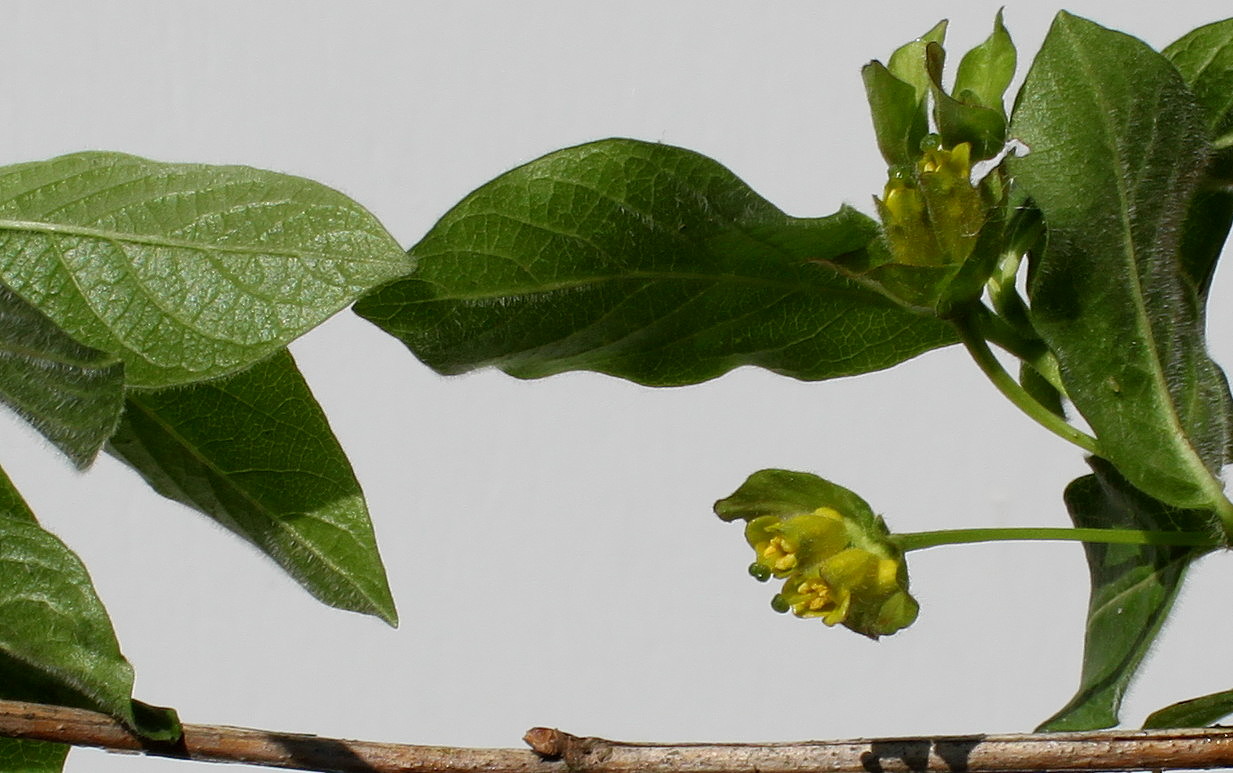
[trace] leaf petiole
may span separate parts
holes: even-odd
[[[904,552],[943,545],[1001,541],[1071,541],[1112,544],[1218,547],[1221,543],[1210,534],[1198,532],[1156,531],[1124,529],[1051,527],[1014,527],[1010,528],[986,528],[956,529],[893,534],[888,539]]]

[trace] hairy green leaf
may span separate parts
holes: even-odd
[[[1057,357],[1069,396],[1097,434],[1103,455],[1146,493],[1175,506],[1220,510],[1229,521],[1229,507],[1218,474],[1230,434],[1223,373],[1205,352],[1202,302],[1180,259],[1181,226],[1207,163],[1206,127],[1192,95],[1170,62],[1137,40],[1064,13],[1058,15],[1020,93],[1012,131],[1031,148],[1028,157],[1011,160],[1011,171],[1044,215],[1048,242],[1035,261],[1029,286],[1034,324]]]
[[[822,264],[843,254],[862,252],[878,234],[875,222],[847,207],[826,218],[806,219],[787,217],[712,159],[678,148],[629,140],[608,140],[559,151],[503,175],[462,200],[411,250],[419,265],[414,275],[379,289],[356,303],[355,311],[397,337],[436,371],[452,374],[491,364],[524,379],[577,369],[599,371],[655,386],[701,382],[741,365],[756,365],[800,379],[820,379],[878,370],[955,340],[949,328],[935,319],[909,311]]]
[[[63,770],[64,762],[70,747],[63,744],[8,738],[0,738],[0,773],[58,773]]]
[[[80,467],[88,466],[117,425],[123,406],[123,366],[117,359],[104,353],[78,344],[34,308],[4,286],[0,285],[0,400],[29,422]]]
[[[1084,543],[1092,581],[1080,688],[1069,703],[1039,728],[1043,731],[1074,731],[1116,726],[1122,696],[1169,614],[1188,565],[1205,550],[1173,546]],[[1209,526],[1207,513],[1172,508],[1136,489],[1106,461],[1090,459],[1095,473],[1072,481],[1065,493],[1066,505],[1077,528],[1118,528],[1171,531],[1201,531]]]
[[[336,191],[307,180],[249,168],[159,163],[123,154],[90,152],[0,168],[0,279],[80,343],[121,357],[130,386],[158,387],[206,379],[236,371],[277,350],[351,302],[362,291],[407,272],[411,265],[394,240],[366,210]]]
[[[1218,259],[1233,223],[1233,194],[1229,191],[1233,178],[1233,148],[1226,143],[1233,142],[1233,19],[1199,27],[1166,48],[1162,53],[1176,66],[1204,109],[1207,126],[1223,147],[1213,157],[1207,170],[1206,180],[1192,204],[1183,231],[1183,260],[1188,272],[1205,297]]]
[[[199,510],[259,547],[317,598],[329,605],[375,615],[396,625],[396,613],[360,486],[324,415],[286,350],[228,378],[175,389],[130,393],[123,422],[108,448],[140,473],[158,493]]]
[[[0,472],[0,696],[8,699],[60,704],[104,712],[134,727],[138,726],[131,699],[133,671],[120,651],[111,623],[81,561],[59,539],[42,529],[6,475]]]

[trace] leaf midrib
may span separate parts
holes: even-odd
[[[128,401],[128,409],[138,408],[142,414],[158,426],[172,438],[195,459],[244,500],[252,504],[255,509],[266,514],[274,512],[257,500],[244,489],[231,481],[228,472],[224,471],[208,458],[199,452],[197,445],[191,442],[168,423],[163,420],[159,414],[148,409],[137,400],[131,397]],[[267,515],[267,519],[281,532],[291,537],[294,542],[316,557],[337,576],[345,578],[350,586],[359,591],[377,611],[383,607],[363,589],[334,561],[290,527],[280,518]],[[296,514],[314,518],[318,517],[305,512]],[[341,530],[354,537],[348,529]]]
[[[336,254],[328,251],[211,243],[111,230],[93,227],[25,220],[0,219],[0,231],[83,237],[105,241],[134,244],[146,247],[161,247],[184,250],[252,256],[264,256],[293,259],[312,259],[328,261],[339,261]],[[346,263],[368,263],[382,265],[401,265],[403,261],[397,261],[376,257],[348,257]]]

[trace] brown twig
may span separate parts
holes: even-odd
[[[89,711],[0,700],[0,735],[203,761],[245,763],[272,767],[343,773],[798,773],[825,771],[837,773],[1007,773],[1019,771],[1089,771],[1233,768],[1233,728],[1215,728],[1169,731],[1111,731],[1026,735],[984,735],[762,744],[641,744],[575,736],[552,728],[532,728],[524,738],[532,749],[477,749],[362,742],[221,726],[185,725],[183,739],[174,745],[144,742],[111,717]]]

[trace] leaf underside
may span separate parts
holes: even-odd
[[[1227,136],[1233,129],[1233,18],[1201,27],[1185,35],[1162,52],[1174,65],[1194,94],[1205,114],[1206,124],[1214,137]],[[1183,242],[1185,267],[1205,297],[1216,265],[1233,221],[1233,195],[1228,188],[1233,179],[1233,147],[1227,147],[1214,154],[1207,169],[1207,183],[1195,198],[1185,224]]]
[[[116,358],[81,345],[71,339],[42,314],[4,286],[0,285],[0,399],[40,432],[80,468],[88,466],[116,427],[123,408],[123,366]]]
[[[1069,396],[1099,437],[1102,452],[1138,489],[1177,507],[1221,509],[1225,503],[1219,472],[1229,440],[1228,388],[1220,368],[1206,355],[1202,300],[1180,254],[1182,226],[1209,159],[1204,116],[1173,65],[1142,42],[1064,13],[1059,14],[1027,77],[1014,114],[1013,133],[1032,149],[1026,157],[1012,160],[1011,173],[1044,214],[1048,246],[1034,257],[1030,285],[1033,323],[1057,357]]]
[[[1084,543],[1091,579],[1091,587],[1080,688],[1069,703],[1040,727],[1040,731],[1077,731],[1116,726],[1122,697],[1170,611],[1188,566],[1205,551],[1189,547]],[[1208,513],[1169,507],[1135,489],[1107,462],[1092,458],[1093,474],[1074,480],[1065,492],[1065,502],[1077,528],[1113,528],[1154,530],[1200,531],[1210,526]]]
[[[129,386],[159,387],[211,378],[234,372],[274,352],[354,300],[362,291],[407,272],[411,265],[395,241],[367,211],[341,194],[312,181],[249,168],[160,163],[117,153],[89,152],[0,168],[0,279],[80,343],[123,359]]]
[[[57,538],[41,528],[7,477],[0,471],[0,696],[10,699],[59,704],[104,712],[134,726],[131,696],[133,672],[121,653],[108,617],[79,558]]]
[[[737,366],[754,365],[800,379],[823,379],[878,370],[956,340],[947,325],[911,312],[842,276],[822,262],[863,250],[877,235],[876,223],[848,207],[826,218],[790,218],[754,193],[728,170],[700,154],[664,145],[616,139],[561,150],[514,170],[479,188],[443,217],[411,253],[417,260],[417,271],[360,299],[354,310],[398,338],[437,372],[452,374],[491,365],[526,379],[572,370],[592,370],[655,386],[690,384],[713,378]]]
[[[324,415],[288,352],[284,350],[244,371],[226,378],[176,389],[130,392],[124,418],[108,449],[138,471],[158,493],[205,513],[261,549],[316,597],[329,605],[375,615],[396,625],[396,613],[360,486]]]

